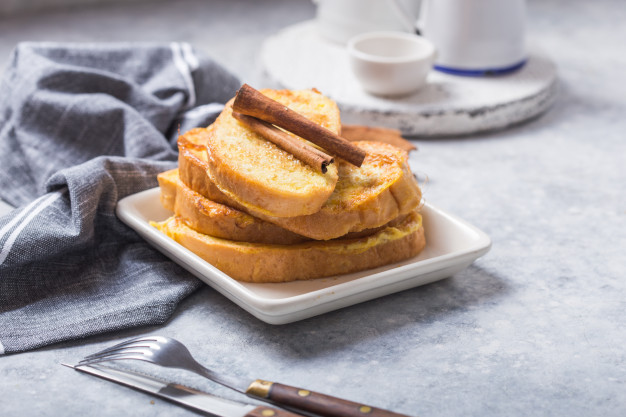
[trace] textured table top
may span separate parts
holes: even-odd
[[[101,335],[16,355],[0,356],[0,415],[14,416],[102,415],[183,416],[192,412],[138,392],[77,373],[60,365],[126,338],[146,334],[165,334],[183,341],[200,361],[232,373],[282,381],[419,416],[626,416],[626,187],[626,86],[624,82],[626,25],[626,10],[619,1],[571,2],[565,8],[559,0],[529,1],[529,34],[555,60],[559,75],[558,97],[550,110],[540,117],[508,129],[487,134],[414,141],[420,150],[411,155],[412,168],[430,178],[424,193],[429,202],[474,224],[489,234],[494,244],[490,252],[467,269],[447,279],[292,324],[273,327],[254,318],[207,286],[186,299],[166,325]],[[263,83],[256,64],[263,39],[287,25],[313,18],[314,8],[310,1],[183,1],[133,4],[125,7],[104,5],[2,19],[0,23],[0,64],[5,65],[11,48],[20,40],[184,40],[210,53],[252,85]],[[183,373],[181,382],[236,398],[228,392],[198,378]]]

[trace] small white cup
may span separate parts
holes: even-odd
[[[419,90],[426,82],[427,75],[432,68],[436,55],[436,49],[431,42],[417,35],[398,32],[371,32],[355,36],[350,39],[347,46],[352,71],[364,90],[374,95],[395,96],[405,95]]]

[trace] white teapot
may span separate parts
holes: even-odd
[[[447,72],[465,75],[481,75],[485,73],[501,73],[514,70],[523,65],[526,59],[525,36],[525,23],[526,7],[525,0],[423,0],[416,26],[421,35],[433,42],[439,52],[434,68]]]
[[[415,32],[415,19],[421,2],[413,0],[312,0],[317,4],[316,19],[316,24],[319,34],[328,40],[344,45],[353,37],[360,34],[373,31],[392,31]]]
[[[372,31],[396,31],[418,33],[433,43],[437,50],[435,68],[445,72],[466,75],[479,75],[491,73],[502,73],[514,70],[522,66],[526,59],[525,34],[526,0],[314,0],[317,5],[316,23],[318,30],[323,37],[345,45],[353,36]]]

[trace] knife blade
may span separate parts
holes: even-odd
[[[170,383],[151,376],[128,370],[123,370],[101,365],[72,365],[63,363],[61,364],[77,371],[89,374],[139,390],[187,407],[207,413],[212,416],[218,417],[303,417],[303,416],[286,411],[266,406],[256,406],[232,401],[179,384]]]

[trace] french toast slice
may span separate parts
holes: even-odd
[[[246,213],[212,201],[187,187],[179,178],[178,169],[174,169],[158,174],[158,179],[160,190],[160,198],[163,206],[174,213],[189,227],[197,232],[221,238],[237,241],[243,241],[255,243],[280,244],[284,245],[302,242],[310,239],[296,234],[266,221],[256,218]]]
[[[362,165],[358,168],[343,161],[338,162],[339,179],[333,192],[320,211],[310,215],[280,219],[266,219],[296,233],[319,240],[325,240],[366,229],[379,227],[400,216],[407,214],[420,206],[422,197],[420,188],[409,167],[407,152],[389,144],[378,142],[353,142],[368,153]]]
[[[209,199],[243,211],[289,230],[297,234],[319,240],[333,239],[353,232],[380,227],[394,219],[415,209],[420,205],[421,191],[409,167],[407,152],[388,144],[376,142],[353,142],[367,151],[367,155],[360,169],[340,160],[336,160],[339,178],[334,190],[318,212],[308,215],[284,218],[269,216],[263,211],[257,211],[252,207],[243,205],[220,191],[212,182],[207,173],[209,163],[201,145],[209,134],[210,129],[195,129],[181,136],[178,141],[179,149],[179,174],[182,181],[191,188]]]
[[[223,239],[199,233],[188,227],[181,218],[174,216],[160,223],[152,222],[153,226],[180,244],[236,280],[259,283],[282,282],[311,279],[349,273],[373,268],[407,259],[417,255],[425,247],[425,238],[421,215],[416,211],[412,211],[398,225],[386,227],[376,233],[366,237],[351,239],[337,239],[330,241],[311,241],[290,245],[277,245],[241,242]]]
[[[178,174],[181,181],[191,189],[208,198],[214,201],[229,205],[234,208],[243,209],[243,206],[231,200],[224,194],[219,189],[211,180],[208,174],[209,166],[206,145],[213,125],[206,128],[194,128],[179,136],[177,142],[179,152],[178,163]]]
[[[232,105],[234,99],[225,105],[224,109],[210,129],[206,145],[209,163],[207,173],[215,186],[232,200],[252,211],[274,217],[291,217],[311,214],[317,212],[332,193],[338,177],[336,164],[329,164],[326,173],[321,173],[271,142],[265,139],[232,116]],[[339,110],[335,102],[313,90],[266,90],[261,93],[286,106],[310,120],[338,134],[341,128]]]
[[[159,174],[160,197],[162,205],[179,217],[192,229],[201,233],[236,241],[245,241],[255,243],[288,244],[303,242],[311,239],[297,234],[233,208],[210,200],[187,187],[180,179],[178,175],[179,169],[174,169]],[[403,220],[404,216],[400,216],[383,226],[349,233],[341,238],[354,238],[363,237],[373,234],[386,227],[398,224]]]
[[[163,207],[168,210],[174,212],[175,210],[176,197],[179,178],[179,170],[176,168],[158,174],[157,179],[160,190],[160,201]]]

